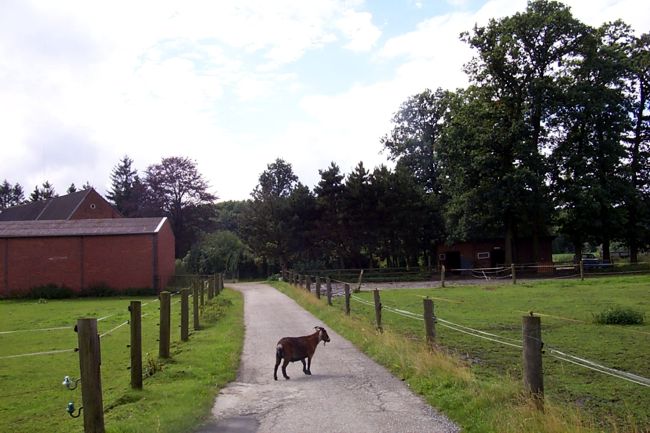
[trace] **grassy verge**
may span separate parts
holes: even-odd
[[[145,378],[143,391],[130,390],[129,353],[129,326],[116,327],[128,319],[129,298],[110,298],[51,301],[42,304],[34,301],[0,301],[0,331],[20,330],[25,332],[0,334],[0,432],[83,432],[83,417],[72,419],[64,410],[70,400],[81,407],[80,388],[70,392],[61,385],[64,375],[79,377],[78,355],[73,352],[14,358],[6,357],[19,354],[76,348],[76,335],[72,328],[77,317],[108,317],[98,323],[100,335],[112,331],[101,338],[102,381],[106,431],[110,433],[127,432],[189,432],[210,415],[210,408],[219,389],[236,377],[243,340],[243,299],[239,293],[227,290],[206,305],[202,317],[202,330],[191,333],[189,342],[181,343],[178,326],[180,322],[179,303],[172,302],[172,337],[171,360],[157,359],[158,347],[157,339],[158,303],[154,298],[143,299],[143,363],[153,374]],[[46,331],[33,331],[37,329],[65,327]]]
[[[372,308],[353,302],[353,316],[346,317],[340,307],[340,300],[335,301],[335,308],[329,307],[306,292],[283,283],[273,283],[276,287],[292,297],[370,356],[388,368],[431,404],[441,409],[468,432],[542,432],[645,431],[650,426],[647,411],[648,389],[616,380],[588,371],[574,375],[576,367],[545,362],[547,398],[545,412],[539,414],[522,393],[520,377],[520,352],[482,344],[471,337],[463,338],[439,328],[439,341],[445,348],[434,353],[423,343],[421,322],[398,319],[384,312],[384,334],[379,334],[374,330]],[[438,289],[382,291],[382,304],[417,312],[421,311],[422,297],[429,296],[435,299],[437,316],[491,332],[511,334],[520,338],[521,315],[530,310],[561,316],[566,320],[544,318],[545,338],[558,344],[580,342],[576,349],[582,354],[585,347],[590,348],[589,355],[596,353],[598,346],[623,339],[619,346],[612,347],[615,363],[605,363],[621,369],[634,366],[632,370],[647,377],[647,363],[641,361],[647,354],[647,344],[638,346],[639,338],[646,340],[645,328],[590,328],[586,304],[596,308],[620,300],[623,305],[640,302],[647,306],[647,282],[631,279],[601,282],[534,283],[515,286],[491,287],[487,290],[477,287]],[[598,411],[601,403],[620,406],[621,411],[607,416]],[[577,400],[583,395],[600,395],[594,407]],[[617,347],[625,347],[626,355],[617,354]],[[575,334],[585,330],[587,339]],[[604,393],[593,392],[593,388],[603,388]],[[603,341],[603,335],[610,332],[614,334]],[[370,294],[364,293],[362,297],[370,301]],[[638,343],[630,347],[630,339]]]

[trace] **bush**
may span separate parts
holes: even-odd
[[[121,293],[105,284],[96,284],[98,285],[93,285],[85,288],[80,292],[79,296],[86,297],[106,297],[115,296]]]
[[[59,286],[55,284],[47,284],[47,285],[32,287],[26,295],[27,298],[38,299],[62,299],[71,298],[76,295],[72,289],[65,286]]]
[[[594,323],[599,324],[612,324],[625,325],[644,324],[644,313],[630,308],[615,307],[611,307],[603,311],[594,315]]]

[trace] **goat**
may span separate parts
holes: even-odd
[[[281,361],[284,357],[282,368],[282,373],[285,379],[290,379],[286,372],[286,368],[289,362],[301,361],[303,365],[303,372],[307,375],[311,375],[310,366],[311,368],[311,361],[318,343],[322,340],[325,344],[331,341],[326,331],[323,327],[316,326],[316,332],[310,335],[298,337],[285,337],[279,340],[276,347],[276,361],[274,371],[274,380],[277,380],[277,371]],[[307,363],[304,362],[306,357]]]

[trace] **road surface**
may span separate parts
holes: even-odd
[[[338,432],[373,433],[454,433],[460,431],[458,427],[411,392],[405,384],[359,351],[352,344],[330,329],[286,296],[268,285],[259,282],[228,285],[244,293],[246,334],[238,380],[223,389],[216,399],[213,411],[214,420],[195,433],[334,433]],[[311,376],[303,375],[301,362],[290,363],[286,370],[291,380],[285,380],[278,368],[278,382],[273,379],[276,343],[281,337],[306,335],[314,332],[314,326],[325,326],[332,341],[325,346],[320,343],[312,360]]]

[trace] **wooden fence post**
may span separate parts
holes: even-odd
[[[375,288],[373,292],[374,300],[375,313],[376,319],[377,328],[380,332],[384,332],[383,331],[381,323],[381,317],[382,303],[381,305],[379,290]]]
[[[350,287],[348,283],[344,283],[345,303],[345,311],[346,315],[350,315]]]
[[[199,315],[199,303],[198,288],[195,286],[193,289],[193,294],[192,292],[193,300],[193,326],[194,330],[199,330],[200,328]]]
[[[326,285],[327,301],[328,305],[332,306],[332,292],[331,279],[330,277],[326,277]]]
[[[142,368],[142,357],[141,324],[141,301],[131,301],[128,309],[130,313],[130,356],[131,388],[136,389],[143,389]]]
[[[542,362],[541,317],[532,315],[522,317],[523,351],[523,370],[524,388],[531,394],[538,409],[543,410],[543,400],[544,396]]]
[[[214,274],[209,278],[208,293],[208,300],[211,300],[214,296],[214,295],[216,288],[216,275]]]
[[[356,288],[355,291],[354,289],[355,293],[359,293],[361,290],[362,281],[364,272],[363,268],[362,270],[361,268],[360,273],[358,279],[358,283]]]
[[[516,270],[514,262],[512,265],[511,263],[511,270],[513,286],[517,284],[516,271]]]
[[[320,299],[321,297],[321,281],[320,276],[316,276],[315,279],[315,292],[317,299]]]
[[[170,292],[164,291],[159,294],[160,300],[160,309],[159,332],[159,357],[164,358],[169,358],[170,354]]]
[[[445,287],[445,283],[446,271],[445,265],[442,265],[441,270],[441,287],[443,288]]]
[[[200,291],[200,305],[201,309],[203,309],[205,304],[205,286],[206,280],[202,280],[201,282]]]
[[[581,258],[579,265],[580,275],[581,281],[584,281],[584,262]]]
[[[433,300],[428,298],[423,299],[424,317],[425,328],[426,334],[426,338],[427,342],[431,344],[435,343],[436,334],[435,327],[434,305]]]
[[[85,433],[105,433],[100,367],[101,363],[100,340],[97,330],[97,319],[93,318],[86,318],[77,320],[76,330],[78,334],[78,341],[83,412]]]
[[[219,276],[219,292],[222,292],[224,288],[224,281],[225,275],[224,273],[220,273]]]
[[[190,290],[186,288],[181,290],[181,341],[189,341],[189,294]]]

